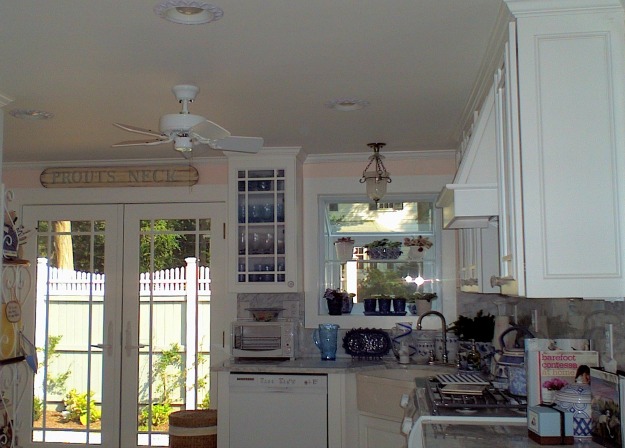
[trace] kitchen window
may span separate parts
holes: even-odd
[[[319,197],[320,227],[320,272],[323,278],[320,282],[319,299],[319,315],[327,314],[327,308],[323,294],[326,288],[339,289],[354,294],[354,306],[350,314],[364,316],[363,299],[382,296],[413,298],[416,293],[440,293],[440,240],[438,214],[434,206],[435,197],[429,196],[417,196],[401,200],[393,199],[386,202],[372,203],[361,199],[330,197]],[[349,260],[338,257],[335,242],[350,237],[354,242],[353,254]],[[424,251],[424,256],[413,254],[417,250],[403,244],[406,238],[414,239],[421,237],[433,244]],[[376,242],[382,242],[393,247],[391,255],[376,253],[370,246]],[[434,308],[439,308],[437,300],[433,300]],[[400,250],[399,256],[394,258]]]

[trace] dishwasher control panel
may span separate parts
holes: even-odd
[[[230,388],[242,389],[271,390],[293,390],[304,391],[309,390],[310,392],[321,393],[319,392],[327,393],[327,376],[325,375],[271,374],[247,373],[232,373],[230,376]]]

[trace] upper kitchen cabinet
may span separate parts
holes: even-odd
[[[498,240],[498,227],[496,222],[491,222],[487,228],[465,228],[457,230],[458,246],[458,273],[460,290],[464,292],[481,293],[500,293],[499,288],[491,283],[491,278],[499,273]]]
[[[624,8],[618,0],[505,0],[516,21],[516,32],[511,35],[505,64],[496,76],[499,172],[500,283],[503,293],[532,297],[622,297],[625,293],[625,242],[622,227],[625,222],[625,32]]]
[[[299,258],[302,247],[301,241],[302,217],[300,204],[302,200],[302,154],[300,149],[283,149],[277,150],[262,149],[262,153],[228,155],[229,167],[229,180],[228,187],[230,232],[228,240],[229,250],[229,283],[231,292],[249,293],[276,292],[296,292],[302,289],[302,272]]]

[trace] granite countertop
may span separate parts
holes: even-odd
[[[342,373],[356,373],[362,371],[381,369],[385,369],[390,362],[382,360],[364,360],[348,358],[338,358],[333,361],[321,360],[319,357],[311,358],[301,358],[294,360],[266,360],[232,359],[225,362],[221,365],[213,368],[216,371],[245,372],[282,373],[280,374],[291,373],[329,374]]]

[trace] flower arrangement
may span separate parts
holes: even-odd
[[[562,379],[558,378],[551,378],[553,379],[546,380],[542,385],[542,387],[547,389],[548,390],[556,391],[559,390],[568,385],[568,382]]]
[[[339,289],[337,289],[327,288],[324,293],[323,298],[330,300],[338,300],[342,301],[345,298],[352,298],[356,295],[353,293],[348,293]]]
[[[378,248],[398,248],[401,246],[401,242],[394,242],[385,238],[380,240],[376,240],[370,243],[364,245],[364,247],[369,248],[367,249]]]
[[[417,236],[416,238],[405,237],[403,242],[404,246],[417,247],[419,251],[423,251],[428,249],[432,247],[433,243],[426,237],[421,236]]]
[[[402,253],[400,249],[401,242],[394,242],[385,238],[380,240],[376,240],[363,246],[367,249],[366,253],[368,254],[371,259],[397,259]]]
[[[350,314],[353,304],[353,297],[355,297],[355,293],[349,293],[345,291],[338,289],[327,288],[322,296],[327,300],[329,312],[330,315]]]

